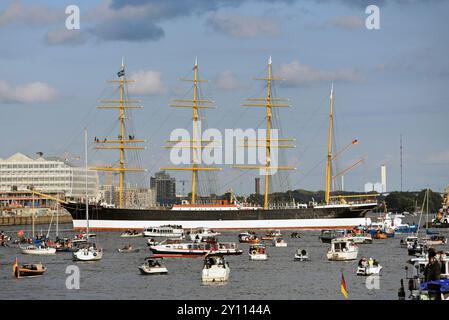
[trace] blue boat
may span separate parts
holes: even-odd
[[[399,234],[416,233],[418,229],[418,225],[414,224],[410,225],[403,225],[399,226],[395,229],[395,233]]]

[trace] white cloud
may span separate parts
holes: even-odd
[[[13,0],[4,10],[0,12],[0,27],[10,24],[18,24],[34,26],[43,26],[60,21],[65,22],[64,18],[65,14],[63,10],[57,10],[50,7],[46,7],[37,5],[23,5],[20,0]]]
[[[323,22],[310,22],[305,24],[305,27],[309,29],[325,29],[331,28],[354,29],[365,29],[365,23],[362,17],[356,16],[338,16],[329,19]]]
[[[128,91],[133,94],[140,95],[160,95],[165,93],[166,89],[162,82],[161,77],[161,72],[150,70],[144,71],[146,70],[139,70],[130,74],[129,79],[135,80],[137,82],[131,83],[128,87]]]
[[[299,61],[295,60],[290,63],[282,64],[279,69],[277,75],[285,79],[285,84],[291,86],[302,85],[306,85],[314,83],[327,82],[360,82],[364,79],[359,73],[352,69],[342,69],[331,71],[314,69],[314,68],[300,63]]]
[[[244,86],[237,78],[233,72],[229,70],[226,70],[221,73],[218,76],[215,80],[216,87],[219,89],[226,90],[234,90],[242,88]]]
[[[0,101],[7,103],[25,103],[44,102],[48,102],[53,100],[57,97],[57,92],[54,88],[47,84],[43,82],[34,82],[18,85],[12,88],[5,80],[0,80]]]
[[[248,38],[260,36],[276,36],[281,30],[274,20],[268,17],[247,16],[237,15],[211,14],[207,20],[206,24],[216,32],[226,34],[226,35],[238,38]]]

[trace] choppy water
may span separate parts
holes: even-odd
[[[165,258],[164,262],[169,271],[169,275],[155,276],[141,276],[138,267],[150,253],[146,244],[146,238],[119,238],[120,232],[97,232],[98,243],[104,248],[103,260],[95,262],[72,262],[71,253],[59,253],[54,256],[34,256],[22,255],[16,245],[0,249],[0,299],[243,299],[343,299],[340,289],[341,272],[343,272],[350,299],[396,299],[400,281],[405,275],[404,268],[409,257],[406,249],[399,247],[400,236],[384,240],[374,240],[373,244],[359,245],[359,257],[375,257],[384,268],[380,280],[380,289],[368,290],[365,283],[366,277],[356,276],[357,261],[345,262],[331,262],[326,259],[326,253],[331,244],[322,244],[318,238],[320,231],[300,231],[301,239],[289,239],[291,231],[283,231],[284,236],[288,244],[288,248],[277,248],[267,244],[269,257],[268,261],[249,261],[247,244],[239,245],[245,252],[240,256],[225,256],[231,268],[230,281],[222,285],[203,285],[201,281],[202,258]],[[42,261],[47,268],[47,272],[42,277],[27,279],[14,279],[12,271],[13,260],[17,256],[20,263]],[[80,290],[70,290],[66,288],[66,269],[67,265],[77,265],[80,270]],[[296,248],[306,248],[312,261],[304,262],[293,261]],[[123,254],[116,250],[128,243],[141,247],[140,252]],[[218,240],[238,242],[237,238],[238,232],[223,232]],[[3,227],[3,230],[16,231],[30,226]],[[62,236],[73,236],[73,231],[65,231]],[[61,225],[60,229],[69,229],[72,225]],[[441,231],[447,236],[447,231]],[[448,249],[446,244],[442,249]]]

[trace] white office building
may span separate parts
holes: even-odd
[[[47,192],[56,193],[60,192],[65,194],[66,198],[73,199],[80,199],[85,197],[86,189],[86,168],[76,167],[59,158],[53,157],[40,157],[33,159],[21,153],[17,153],[6,159],[0,159],[0,190],[6,191],[15,190],[25,190],[31,187],[35,190],[43,193]],[[87,175],[87,187],[89,198],[95,200],[99,199],[99,178],[97,172],[92,170],[88,170]]]

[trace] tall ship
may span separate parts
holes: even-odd
[[[178,139],[167,142],[176,144],[167,147],[173,148],[180,144],[191,151],[192,156],[188,165],[184,166],[160,168],[163,170],[179,170],[191,172],[191,194],[188,200],[183,200],[181,204],[175,204],[169,207],[163,207],[142,209],[128,208],[124,205],[124,182],[126,173],[144,171],[140,169],[127,167],[125,154],[126,150],[136,150],[143,149],[138,143],[145,142],[127,134],[125,122],[125,109],[139,107],[128,104],[139,100],[127,100],[126,91],[127,81],[123,61],[117,79],[112,81],[119,84],[120,96],[118,100],[108,100],[103,102],[117,103],[111,106],[100,106],[100,108],[113,108],[119,110],[120,130],[117,140],[95,139],[99,149],[108,149],[119,150],[119,165],[115,167],[94,168],[98,170],[111,171],[119,174],[119,197],[118,206],[90,202],[88,206],[90,230],[101,230],[143,229],[148,227],[166,225],[180,225],[186,229],[203,227],[217,230],[260,229],[312,229],[349,228],[372,223],[365,215],[377,206],[377,199],[371,195],[331,196],[331,186],[338,174],[332,174],[332,164],[339,152],[333,153],[332,147],[333,105],[333,87],[330,96],[330,107],[328,149],[326,168],[326,185],[324,202],[304,204],[294,202],[282,205],[271,203],[269,195],[272,171],[295,169],[291,167],[279,166],[272,161],[273,149],[295,147],[284,143],[294,139],[271,137],[273,125],[273,111],[277,108],[290,106],[287,99],[276,98],[273,91],[274,82],[279,79],[273,76],[271,56],[268,61],[267,76],[255,79],[264,81],[266,89],[266,96],[259,98],[248,98],[243,105],[250,107],[260,107],[265,110],[266,136],[252,141],[246,139],[244,147],[255,147],[264,150],[265,156],[264,161],[259,165],[232,167],[243,169],[259,169],[264,179],[263,205],[256,205],[239,202],[231,192],[228,199],[212,200],[207,203],[198,200],[199,173],[215,172],[222,169],[208,165],[203,165],[198,155],[204,148],[214,148],[213,141],[201,138],[201,123],[204,116],[203,109],[213,108],[212,101],[200,97],[199,83],[207,81],[199,78],[197,59],[193,68],[193,79],[181,79],[192,82],[193,99],[177,99],[172,106],[191,110],[193,125],[191,137],[187,140]],[[65,201],[60,204],[72,215],[74,229],[86,229],[86,203]]]

